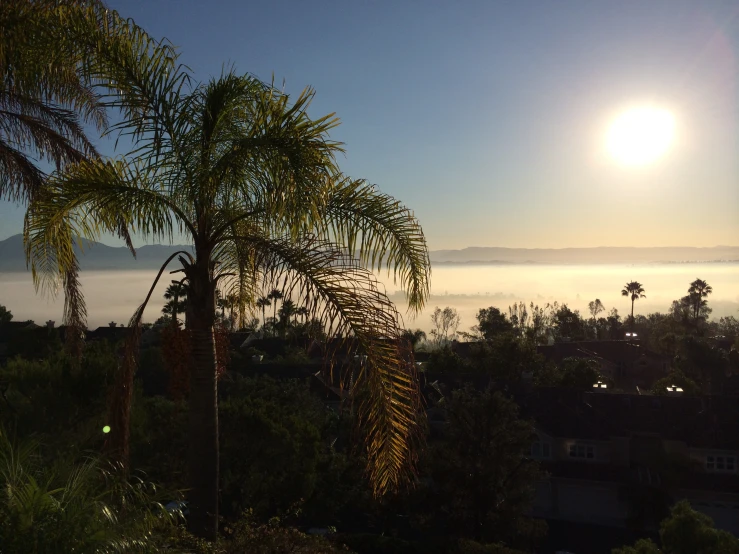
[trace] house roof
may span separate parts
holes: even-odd
[[[32,321],[11,321],[0,324],[0,342],[4,342],[11,339],[14,333],[21,331],[41,328]]]
[[[658,436],[668,440],[682,441],[695,448],[739,449],[739,400],[735,398],[716,396],[696,397],[683,396],[677,397],[589,393],[584,394],[584,401],[593,407],[600,417],[608,420],[617,427],[620,436],[648,435]]]
[[[599,358],[617,364],[627,364],[632,363],[639,359],[645,359],[657,363],[669,363],[670,359],[646,348],[637,342],[633,342],[622,340],[612,340],[610,341],[589,341],[556,343],[552,345],[538,346],[536,350],[550,360],[559,361],[565,358],[574,357]]]
[[[97,329],[87,332],[87,340],[102,340],[117,341],[125,338],[130,329],[129,327],[113,327],[108,326],[104,327],[98,327]]]

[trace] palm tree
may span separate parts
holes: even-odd
[[[692,282],[688,290],[690,300],[693,306],[694,317],[697,321],[702,306],[706,305],[707,301],[704,299],[712,293],[712,288],[705,280],[697,279]]]
[[[265,311],[267,307],[271,306],[271,301],[267,296],[263,296],[258,298],[256,302],[256,307],[261,308],[263,317],[262,319],[263,323],[263,329],[266,334],[266,315]]]
[[[58,169],[88,157],[97,157],[98,153],[84,130],[86,124],[101,132],[109,126],[106,110],[97,90],[101,88],[111,90],[107,76],[111,64],[118,64],[124,56],[132,60],[140,44],[154,45],[144,32],[131,21],[123,19],[99,0],[74,0],[63,2],[56,0],[4,0],[0,5],[0,107],[0,199],[27,202],[40,188],[47,174],[37,165],[36,160],[48,162]],[[172,48],[159,43],[158,47],[164,58],[171,58]]]
[[[631,311],[631,324],[633,330],[634,320],[634,302],[641,298],[646,298],[644,293],[645,291],[642,284],[636,281],[632,281],[627,283],[624,288],[621,292],[622,296],[630,297],[632,306]]]
[[[283,298],[283,293],[278,289],[272,289],[266,297],[272,300],[273,306],[273,321],[275,332],[276,335],[278,319],[277,318],[277,301]]]
[[[297,314],[298,309],[293,301],[288,298],[283,301],[279,311],[279,324],[284,338],[289,328],[294,325],[293,319]]]
[[[231,330],[235,330],[236,326],[236,322],[234,316],[234,310],[238,300],[236,295],[232,293],[225,295],[224,301],[226,306],[229,308],[229,318],[230,326]]]
[[[377,496],[401,486],[414,466],[413,446],[420,436],[418,423],[419,395],[415,367],[400,338],[399,314],[378,285],[372,269],[394,272],[408,296],[411,312],[418,313],[428,296],[430,264],[422,228],[409,210],[365,182],[344,177],[334,162],[341,145],[328,139],[328,132],[339,123],[332,115],[313,120],[306,113],[314,91],[307,89],[291,102],[285,94],[253,78],[229,71],[205,84],[193,84],[186,69],[153,74],[149,67],[128,66],[110,77],[119,94],[110,102],[126,115],[116,128],[135,139],[130,159],[82,161],[47,180],[28,208],[25,225],[27,253],[37,285],[64,283],[66,296],[65,322],[84,323],[85,305],[76,270],[75,237],[94,240],[107,231],[135,229],[141,236],[170,239],[180,229],[189,239],[194,250],[174,252],[164,263],[151,287],[155,286],[168,264],[177,257],[187,288],[186,326],[191,338],[189,413],[189,525],[194,533],[211,538],[216,536],[218,516],[218,449],[217,362],[214,345],[215,292],[218,287],[237,296],[240,319],[266,283],[282,283],[284,297],[300,298],[333,335],[351,336],[368,357],[357,403],[360,424],[366,427],[365,442],[369,476]],[[128,454],[128,420],[142,315],[154,288],[131,318],[131,328],[111,407],[110,452],[125,462]]]
[[[167,288],[163,296],[168,301],[163,307],[162,311],[163,315],[167,315],[171,316],[172,324],[177,325],[177,315],[185,312],[186,307],[187,289],[186,285],[180,281],[173,281]]]

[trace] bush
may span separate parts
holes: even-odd
[[[0,485],[4,493],[0,496],[0,544],[3,552],[37,554],[64,552],[95,553],[130,552],[156,552],[153,531],[165,532],[173,526],[175,516],[169,514],[157,500],[160,496],[155,486],[138,479],[123,479],[118,471],[92,459],[71,465],[60,461],[52,468],[40,460],[37,445],[30,443],[16,448],[5,435],[0,431]]]

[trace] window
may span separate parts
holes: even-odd
[[[706,470],[710,472],[732,472],[736,471],[736,456],[716,455],[711,455],[706,457]]]
[[[532,443],[530,453],[532,458],[539,459],[551,459],[551,446],[549,442],[543,442],[538,440]]]
[[[587,459],[592,460],[595,458],[594,453],[595,450],[593,445],[581,444],[571,444],[569,450],[569,456],[572,458]]]

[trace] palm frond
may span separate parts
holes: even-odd
[[[391,196],[381,193],[363,180],[342,179],[330,189],[326,211],[318,221],[317,226],[322,235],[346,247],[350,253],[357,255],[362,262],[379,271],[386,270],[399,280],[408,296],[409,310],[418,314],[424,306],[429,293],[430,261],[425,238],[420,224],[409,209]]]
[[[410,481],[415,465],[416,444],[420,437],[417,417],[420,405],[418,383],[412,353],[401,336],[400,318],[393,304],[381,290],[374,275],[336,245],[313,237],[307,237],[297,242],[290,237],[274,238],[243,228],[244,233],[224,240],[234,248],[239,244],[252,247],[256,253],[256,268],[265,284],[282,282],[284,298],[299,297],[331,335],[353,336],[367,359],[366,367],[355,385],[367,393],[358,396],[358,415],[366,440],[369,474],[376,494],[381,495]],[[222,271],[229,271],[229,264],[223,264]]]

